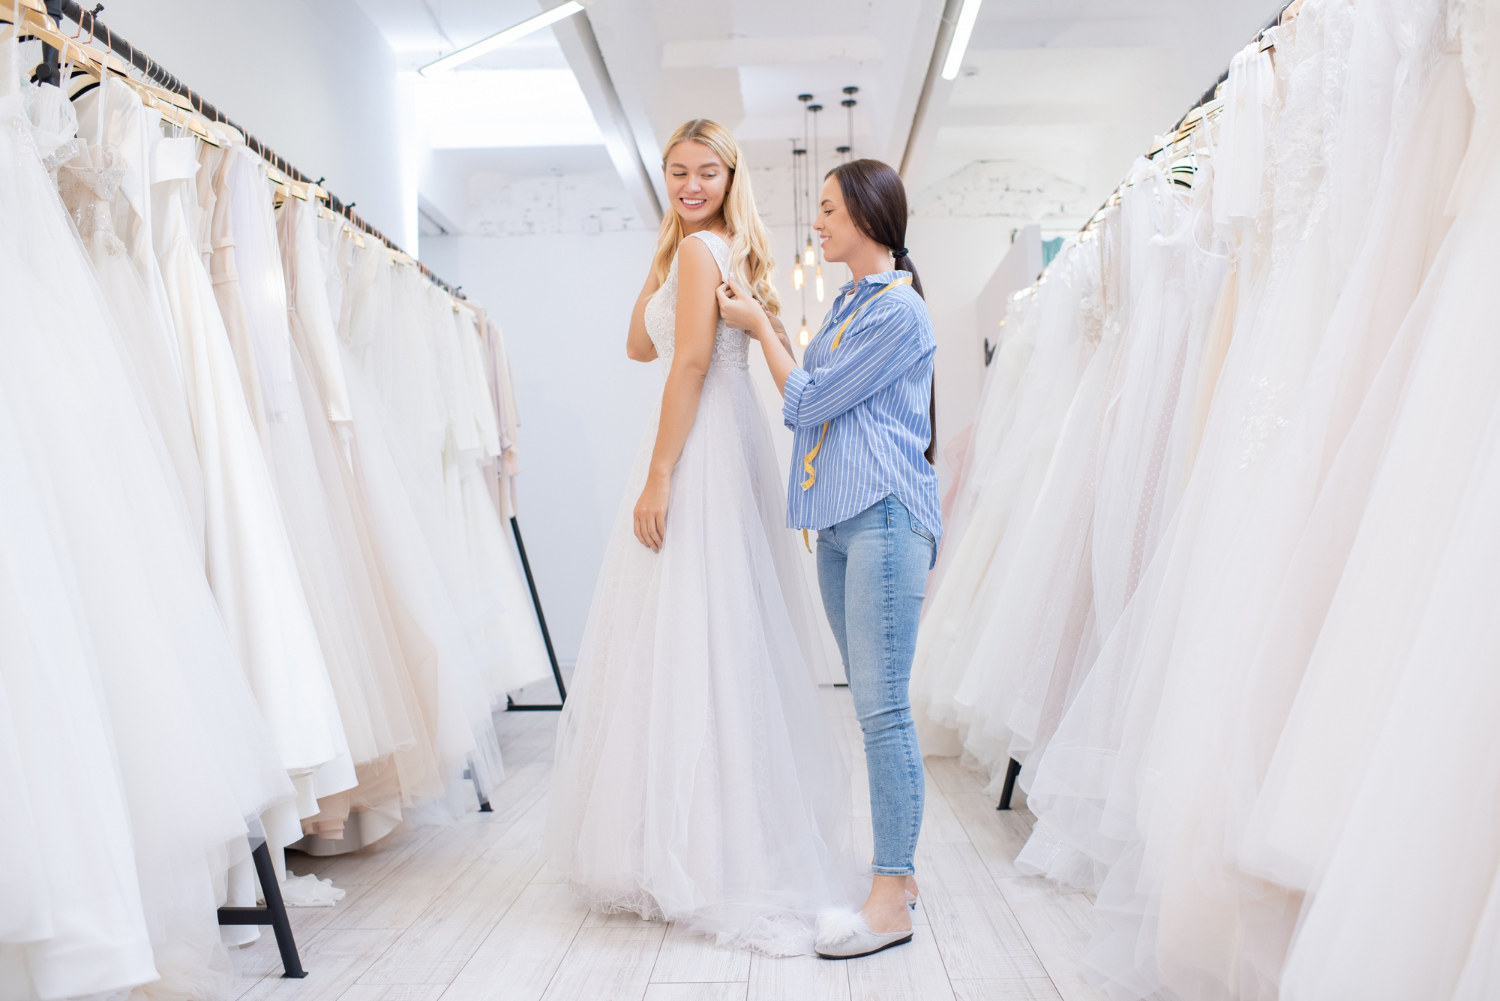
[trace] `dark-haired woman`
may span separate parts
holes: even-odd
[[[877,160],[857,160],[831,170],[823,185],[817,222],[825,260],[848,264],[853,274],[798,367],[755,299],[728,285],[719,287],[720,313],[726,323],[755,335],[784,399],[783,418],[795,434],[788,520],[792,528],[816,529],[818,574],[824,606],[842,655],[866,750],[874,838],[873,887],[860,913],[825,922],[817,941],[820,956],[849,959],[911,940],[910,902],[915,901],[914,858],[924,804],[924,773],[907,691],[923,594],[941,532],[937,479],[931,463],[934,332],[905,243],[908,203],[897,172]]]

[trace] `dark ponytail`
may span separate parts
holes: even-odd
[[[825,176],[837,178],[843,199],[853,221],[868,238],[892,251],[895,256],[894,268],[912,273],[912,287],[925,299],[920,278],[906,248],[908,209],[904,184],[895,170],[883,162],[871,159],[858,159],[835,167]],[[929,409],[931,435],[925,455],[929,464],[935,464],[936,428],[934,373]]]

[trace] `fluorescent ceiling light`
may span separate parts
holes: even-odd
[[[538,15],[440,58],[420,68],[419,72],[424,76],[430,76],[449,71],[511,42],[584,10],[583,5],[575,0],[570,0]]]
[[[982,0],[965,0],[959,13],[941,75],[943,79],[952,81],[957,77],[977,16]]]

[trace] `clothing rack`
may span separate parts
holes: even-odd
[[[381,242],[400,262],[412,264],[424,277],[456,300],[467,300],[458,287],[448,284],[353,210],[353,203],[346,203],[322,186],[322,177],[314,181],[128,41],[97,19],[103,4],[86,11],[73,0],[15,0],[21,9],[44,15],[51,22],[41,34],[43,58],[36,75],[37,82],[61,86],[62,53],[52,41],[90,50],[96,39],[143,76],[146,82],[185,100],[188,109],[213,122],[226,125],[241,135],[246,146],[282,175],[276,182],[288,188],[287,180],[304,186],[297,196],[326,201],[330,211],[361,232]],[[218,909],[217,919],[220,926],[269,925],[273,928],[286,978],[306,978],[294,940],[291,924],[264,836],[252,838],[252,861],[265,904],[256,907],[226,906]],[[517,709],[560,709],[567,695],[516,518],[509,519],[522,560],[535,611],[543,636],[560,698],[558,706],[511,706]],[[492,812],[471,766],[464,777],[473,779],[482,812]],[[66,18],[79,26],[76,35],[64,36],[54,30]],[[128,72],[111,66],[107,57],[100,60],[101,79],[112,71],[128,77]],[[87,30],[87,43],[81,40]]]
[[[1184,113],[1167,133],[1169,135],[1182,131],[1194,113],[1206,107],[1216,100],[1219,88],[1228,78],[1230,68],[1226,67],[1215,81]],[[1287,17],[1287,11],[1305,0],[1289,0],[1278,11],[1255,35],[1255,40],[1263,40],[1266,33],[1283,22]],[[1119,194],[1118,186],[1104,201],[1082,228],[1085,231],[1092,227]],[[1154,155],[1160,148],[1154,145],[1147,155]]]
[[[1215,82],[1203,94],[1177,121],[1167,135],[1181,132],[1195,112],[1199,112],[1216,99],[1219,87],[1228,80],[1230,68],[1226,67]],[[1002,811],[1011,809],[1016,782],[1022,768],[1022,763],[1011,757],[1008,763],[997,810]],[[1305,0],[1288,0],[1266,24],[1256,33],[1255,40],[1263,40],[1266,33],[1286,20],[1288,11]],[[1120,188],[1116,187],[1083,227],[1084,232],[1094,225],[1104,212],[1119,195]],[[1169,138],[1160,148],[1153,143],[1151,155],[1173,144]],[[986,367],[993,353],[986,339]]]
[[[127,40],[117,35],[96,16],[103,6],[88,11],[73,0],[45,0],[46,13],[58,24],[65,17],[79,26],[79,37],[86,31],[90,41],[97,40],[143,75],[147,81],[185,99],[194,111],[208,120],[226,125],[242,135],[246,146],[288,178],[307,186],[309,195],[315,194],[326,200],[331,211],[365,234],[383,243],[390,251],[402,255],[414,265],[423,276],[454,298],[465,299],[459,287],[448,284],[353,210],[353,203],[346,203],[321,185],[322,178],[312,179],[173,75]],[[44,68],[38,79],[57,84],[57,49],[44,44]]]
[[[459,286],[449,285],[424,264],[407,254],[393,241],[352,210],[353,203],[346,203],[322,186],[323,177],[313,180],[220,110],[127,40],[117,35],[97,17],[103,5],[87,11],[74,0],[45,0],[46,13],[59,24],[64,16],[79,26],[79,37],[87,30],[90,43],[96,39],[143,74],[146,80],[185,99],[194,111],[212,121],[226,125],[243,136],[245,145],[286,177],[306,187],[306,196],[326,199],[329,209],[359,230],[383,243],[388,249],[416,267],[421,274],[455,299],[467,300]],[[515,710],[559,710],[566,698],[566,690],[516,518],[512,516],[510,523],[520,553],[536,615],[543,636],[559,698],[558,705],[518,705],[508,700],[508,708]],[[59,76],[58,50],[44,43],[44,63],[38,79],[57,84]]]

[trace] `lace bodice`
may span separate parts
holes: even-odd
[[[646,304],[644,315],[647,332],[657,351],[664,372],[670,369],[675,347],[675,328],[679,255],[674,257],[667,278]],[[727,328],[721,319],[717,327],[710,369],[747,370],[749,336],[742,330]],[[727,276],[729,272],[730,249],[727,243],[718,235],[708,232],[698,232],[689,236],[700,238],[710,249],[719,265],[721,274]]]
[[[126,166],[115,147],[79,143],[78,155],[61,166],[58,177],[60,193],[73,218],[81,237],[87,242],[97,241],[103,249],[112,254],[125,253],[126,248],[114,231],[110,204],[124,177]]]

